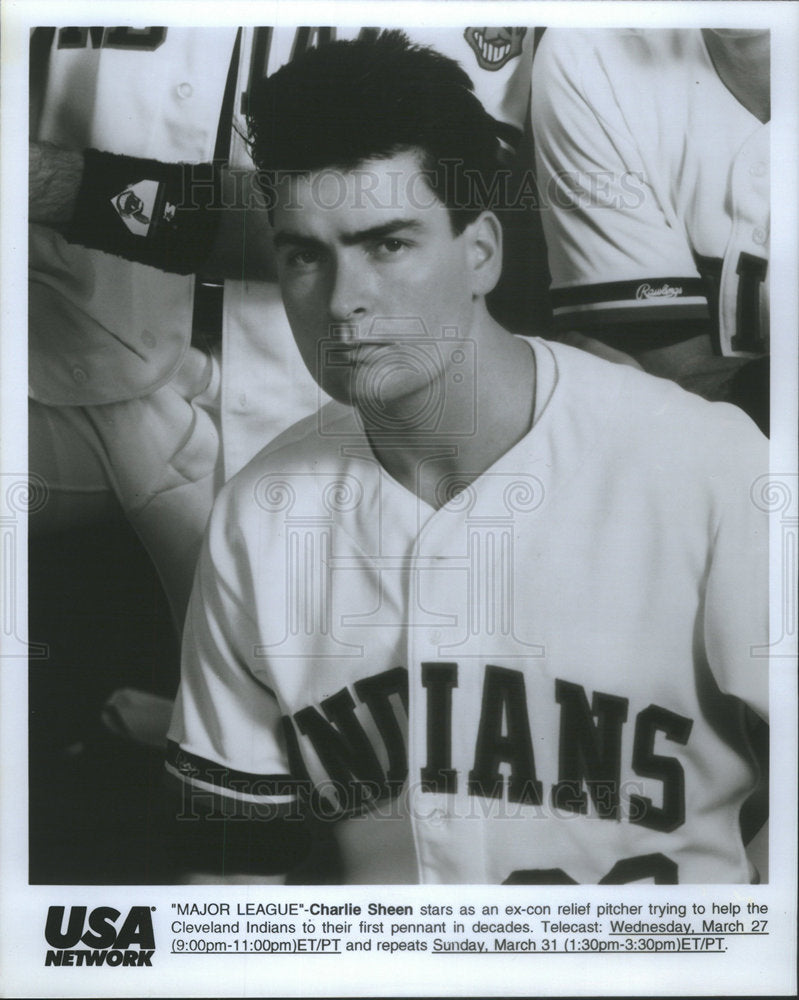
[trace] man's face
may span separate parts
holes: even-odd
[[[430,390],[430,383],[441,376],[443,356],[434,343],[443,337],[469,338],[475,309],[469,263],[470,239],[453,233],[447,209],[429,189],[414,152],[404,152],[385,160],[369,160],[351,172],[328,170],[281,181],[274,213],[275,242],[282,295],[290,324],[305,365],[322,388],[339,401],[365,404],[364,395],[378,394],[380,406],[392,400]]]

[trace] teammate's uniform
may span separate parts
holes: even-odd
[[[606,331],[640,331],[639,345],[645,350],[647,325],[707,318],[713,324],[716,354],[746,358],[768,351],[769,161],[769,127],[742,106],[718,77],[699,30],[549,30],[543,37],[534,61],[532,114],[539,185],[546,208],[543,215],[552,279],[552,301],[556,330],[576,330],[601,338]]]
[[[209,352],[191,343],[195,278],[170,274],[68,243],[52,230],[32,226],[30,318],[31,468],[47,480],[52,495],[114,490],[158,568],[178,622],[182,620],[204,527],[217,489],[271,438],[325,401],[299,359],[275,284],[226,281],[221,312],[222,347]],[[240,135],[246,133],[247,92],[252,81],[272,72],[303,49],[337,38],[356,37],[361,28],[242,28],[236,54],[236,28],[57,28],[50,53],[47,87],[36,138],[71,148],[89,147],[162,161],[209,162],[232,135],[219,121],[232,54],[237,77],[229,110],[234,124],[229,160],[232,166],[253,169]],[[476,93],[498,121],[498,131],[509,143],[521,132],[529,91],[532,31],[524,28],[409,29],[410,38],[460,60],[475,82]],[[198,297],[194,317],[210,308]]]
[[[754,878],[737,828],[739,809],[758,779],[747,737],[748,707],[767,717],[767,661],[756,654],[767,644],[767,517],[750,501],[750,487],[767,468],[766,442],[739,409],[703,401],[671,384],[557,344],[533,340],[537,371],[536,411],[532,430],[487,471],[436,512],[385,473],[348,408],[335,404],[286,432],[223,489],[214,509],[187,620],[182,680],[170,733],[167,768],[204,798],[209,791],[257,806],[287,804],[306,779],[318,790],[312,809],[335,814],[345,882],[748,882]]]

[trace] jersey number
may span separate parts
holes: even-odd
[[[631,883],[651,878],[655,884],[678,884],[678,865],[660,852],[628,858],[618,861],[612,868],[598,883],[607,885]],[[516,884],[561,885],[578,883],[559,867],[555,869],[525,869],[513,871],[502,884]]]

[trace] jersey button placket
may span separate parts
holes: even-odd
[[[445,852],[441,847],[448,842],[447,828],[449,821],[445,804],[436,805],[434,795],[424,792],[421,785],[422,768],[427,757],[427,739],[426,698],[421,685],[421,663],[437,660],[443,636],[440,628],[431,628],[427,610],[419,610],[419,577],[427,561],[426,553],[437,550],[440,539],[432,540],[429,523],[425,531],[424,556],[420,553],[420,542],[418,537],[410,550],[412,560],[419,568],[407,574],[406,609],[407,632],[406,651],[409,676],[409,721],[408,725],[409,791],[408,802],[420,883],[439,882]]]

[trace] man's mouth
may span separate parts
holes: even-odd
[[[395,347],[395,342],[387,339],[377,338],[372,338],[361,340],[355,340],[329,346],[328,362],[334,365],[356,366],[367,362],[378,353],[382,354],[386,349]]]

